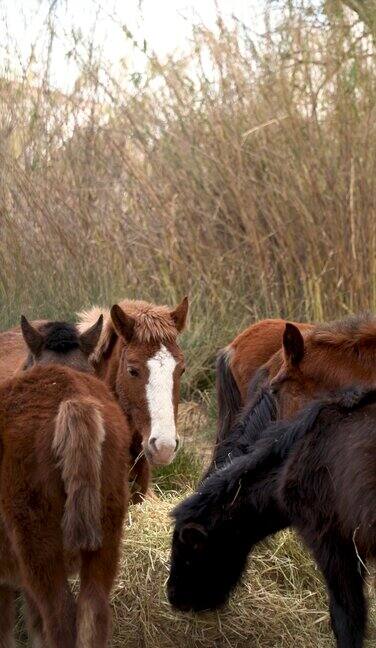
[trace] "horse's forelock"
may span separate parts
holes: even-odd
[[[175,341],[178,333],[175,324],[172,319],[169,307],[161,305],[157,305],[147,302],[139,300],[124,300],[119,303],[120,308],[135,320],[134,334],[139,342],[143,343],[158,342],[162,343]]]
[[[158,306],[147,302],[134,300],[124,300],[119,303],[120,308],[135,320],[134,334],[137,340],[141,343],[160,342],[161,344],[176,341],[178,332],[171,317],[170,310],[167,306]],[[110,345],[112,337],[115,333],[109,310],[94,306],[89,310],[83,311],[77,314],[78,320],[77,326],[81,334],[95,324],[100,314],[104,316],[104,322],[102,332],[97,346],[93,356],[93,361],[99,361]]]
[[[79,334],[77,328],[72,324],[64,322],[49,322],[42,325],[39,329],[44,338],[44,349],[59,353],[65,353],[71,350],[79,347]]]

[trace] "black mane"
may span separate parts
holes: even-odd
[[[79,348],[80,345],[79,340],[79,334],[76,327],[72,324],[65,322],[48,322],[40,327],[39,331],[43,336],[44,340],[43,349],[59,353],[66,353],[72,350]]]
[[[258,441],[267,427],[276,419],[277,411],[276,402],[269,389],[264,388],[255,400],[247,404],[241,413],[237,422],[226,439],[216,447],[214,460],[216,468],[220,468],[231,459],[249,452],[250,448]]]
[[[265,377],[265,368],[260,368],[256,373],[248,388],[249,397],[246,404],[240,413],[236,422],[227,436],[216,445],[211,464],[202,479],[206,479],[213,471],[224,466],[230,461],[249,452],[251,447],[259,440],[264,431],[277,418],[277,405],[273,396],[268,388],[263,386]]]

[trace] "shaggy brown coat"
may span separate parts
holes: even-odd
[[[107,643],[110,632],[109,594],[116,574],[122,525],[128,501],[128,472],[130,433],[120,408],[103,383],[93,376],[55,365],[37,366],[2,384],[0,388],[0,499],[3,523],[0,527],[0,646],[12,646],[12,589],[21,587],[25,590],[29,604],[29,628],[35,639],[42,641],[42,628],[47,646],[55,648],[103,648]],[[80,592],[76,606],[66,578],[78,569],[80,573]]]

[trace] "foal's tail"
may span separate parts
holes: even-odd
[[[242,403],[240,392],[236,383],[230,367],[231,349],[227,347],[218,352],[216,367],[216,384],[217,392],[218,414],[217,444],[226,439],[235,421],[237,414],[241,411]]]
[[[66,501],[62,524],[64,546],[69,550],[97,550],[102,543],[101,515],[101,478],[102,446],[105,436],[104,423],[98,407],[93,400],[86,399],[73,399],[62,402],[58,411],[52,448],[58,460],[66,493]]]

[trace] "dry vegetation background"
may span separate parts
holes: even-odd
[[[108,304],[129,295],[173,304],[188,292],[192,303],[190,327],[183,339],[189,365],[183,396],[210,402],[215,352],[248,322],[267,316],[315,320],[338,317],[363,309],[376,310],[376,12],[373,0],[284,1],[267,3],[264,34],[257,36],[238,21],[224,22],[219,15],[215,30],[198,23],[193,29],[190,54],[162,62],[146,49],[147,67],[139,74],[131,73],[125,62],[115,77],[97,51],[77,35],[72,52],[82,70],[73,92],[64,95],[47,83],[57,14],[53,9],[46,17],[47,42],[43,71],[36,77],[32,59],[20,77],[5,68],[0,75],[0,325],[5,328],[17,322],[21,311],[32,317],[72,317],[76,311],[93,302]],[[259,647],[331,645],[326,605],[311,563],[292,539],[279,540],[270,554],[261,549],[252,572],[252,582],[242,589],[226,616],[191,621],[172,615],[163,596],[169,544],[168,503],[162,502],[159,508],[138,510],[127,534],[122,575],[115,597],[115,646],[158,646],[158,636],[163,647],[249,645],[250,636]],[[163,490],[178,489],[201,470],[196,461],[182,454],[171,472],[161,476]],[[134,38],[125,27],[123,36],[128,45]]]
[[[191,325],[184,341],[189,352],[188,391],[205,387],[215,351],[247,322],[270,315],[310,319],[339,317],[355,310],[376,308],[376,241],[375,218],[376,188],[376,72],[370,22],[362,22],[356,13],[344,11],[342,2],[327,1],[324,12],[318,2],[285,0],[260,38],[237,21],[224,24],[219,16],[215,31],[198,24],[193,30],[191,52],[185,58],[162,63],[147,51],[148,65],[141,74],[130,73],[125,62],[116,77],[111,76],[106,61],[77,35],[71,53],[81,67],[81,75],[69,96],[48,87],[48,73],[56,16],[53,11],[46,18],[46,29],[52,34],[45,51],[45,68],[36,79],[32,59],[21,77],[6,69],[0,79],[0,215],[1,219],[0,264],[1,325],[15,324],[22,310],[31,316],[70,316],[87,304],[97,301],[108,304],[127,294],[173,303],[188,291],[192,301]],[[129,43],[133,38],[125,28],[124,39]]]

